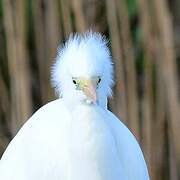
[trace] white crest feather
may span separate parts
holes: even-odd
[[[58,51],[55,64],[52,66],[52,70],[51,79],[52,85],[60,97],[67,89],[64,88],[65,84],[74,76],[85,76],[102,75],[102,87],[101,89],[106,96],[111,96],[112,91],[111,90],[113,83],[113,69],[111,57],[110,52],[107,46],[108,42],[106,38],[99,33],[90,31],[83,34],[75,34],[71,34],[69,38],[63,46],[58,48]]]

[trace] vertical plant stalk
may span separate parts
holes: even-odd
[[[71,0],[72,8],[75,18],[75,23],[76,31],[81,32],[82,32],[86,31],[87,27],[87,26],[84,13],[83,10],[83,1],[81,0]]]
[[[5,84],[5,82],[2,77],[2,73],[0,69],[0,100],[1,98],[0,105],[0,157],[1,155],[5,149],[9,142],[8,136],[7,138],[7,134],[9,134],[10,130],[10,124],[9,120],[10,118],[10,114],[8,110],[10,109],[10,105],[8,93],[8,90]],[[2,116],[2,120],[1,118]]]
[[[172,132],[170,132],[170,127],[169,130],[169,153],[170,159],[169,163],[170,179],[175,180],[179,180],[178,175],[178,169],[176,161],[176,158],[174,146],[172,140],[171,141]]]
[[[107,28],[106,20],[106,16],[105,12],[106,13],[104,9],[104,7],[105,9],[104,4],[105,6],[104,1],[100,0],[86,0],[85,3],[84,8],[86,9],[85,14],[86,18],[87,22],[86,20],[88,27],[89,27],[93,30],[99,32],[103,32],[103,33],[105,32]]]
[[[44,19],[45,17],[45,32],[46,58],[46,73],[48,73],[47,80],[47,98],[48,100],[52,100],[54,96],[54,92],[50,85],[50,68],[52,64],[53,63],[57,53],[57,48],[62,39],[62,34],[60,26],[59,13],[58,4],[58,0],[45,0],[45,5],[46,9],[44,13],[45,14]]]
[[[158,51],[158,48],[156,48],[157,53],[156,54],[157,57],[154,57],[156,60],[157,73],[156,78],[156,94],[155,113],[155,117],[153,123],[153,128],[155,132],[152,134],[153,144],[152,144],[154,148],[151,150],[154,152],[153,155],[153,160],[154,174],[153,176],[155,180],[166,180],[170,179],[167,177],[169,176],[168,171],[168,167],[167,148],[167,141],[166,136],[167,138],[168,134],[166,127],[166,117],[165,100],[165,96],[164,87],[162,79],[161,71],[159,67],[160,66],[159,61],[159,60],[161,57]],[[158,44],[158,41],[157,43],[154,44]]]
[[[71,12],[72,10],[70,4],[70,0],[60,0],[61,12],[62,10],[61,14],[62,16],[63,26],[65,37],[68,38],[70,33],[72,32],[72,27]]]
[[[115,70],[115,84],[116,82],[114,89],[114,97],[110,104],[112,108],[112,109],[123,121],[127,121],[126,99],[126,94],[124,74],[123,68],[122,53],[122,48],[120,42],[120,35],[118,26],[116,5],[114,0],[111,1],[107,0],[106,1],[106,8],[107,14],[108,26],[110,33],[111,42],[112,54],[114,58]]]
[[[30,92],[31,88],[30,87],[30,76],[28,58],[27,54],[26,41],[26,31],[25,8],[25,4],[23,0],[17,0],[16,4],[13,15],[13,10],[11,4],[9,0],[3,0],[4,20],[5,31],[7,42],[7,48],[9,68],[11,76],[11,118],[12,122],[11,124],[12,134],[15,135],[17,131],[28,118],[30,116],[32,109],[31,93]],[[15,13],[15,20],[13,18]]]
[[[139,141],[140,141],[140,131],[139,122],[140,124],[139,117],[138,99],[137,94],[137,81],[136,76],[135,61],[131,36],[130,29],[129,19],[128,14],[126,3],[124,0],[116,0],[116,2],[118,9],[117,14],[118,12],[118,18],[120,26],[120,32],[122,41],[122,45],[124,56],[124,60],[126,80],[127,104],[128,120],[128,124],[134,134]]]
[[[176,58],[174,47],[173,28],[172,21],[168,8],[167,3],[165,0],[161,0],[157,1],[153,0],[152,2],[155,10],[156,16],[157,17],[155,23],[156,21],[157,30],[159,34],[160,42],[160,49],[162,54],[162,58],[160,61],[161,65],[160,67],[162,72],[162,76],[165,89],[165,94],[167,98],[166,100],[169,120],[170,130],[171,137],[170,138],[173,143],[172,144],[174,147],[174,153],[178,170],[178,172],[180,172],[180,141],[176,138],[180,136],[180,130],[179,132],[180,126],[180,105],[178,93],[178,85],[179,81],[178,81]],[[180,178],[180,174],[179,173],[179,178]]]
[[[50,89],[49,84],[47,70],[48,70],[46,60],[47,62],[46,52],[45,33],[45,29],[44,14],[43,9],[44,11],[42,4],[42,0],[35,0],[37,1],[32,1],[32,5],[33,21],[35,37],[35,46],[37,59],[38,69],[39,78],[40,84],[40,88],[41,98],[43,105],[47,100],[48,94],[47,89]]]
[[[143,101],[142,106],[143,104],[142,113],[142,142],[146,158],[149,166],[150,174],[151,178],[154,179],[154,171],[152,161],[152,146],[153,148],[152,139],[152,123],[154,112],[153,108],[154,104],[153,99],[153,86],[152,79],[153,53],[153,45],[152,26],[151,18],[150,20],[149,4],[147,0],[139,0],[139,11],[140,21],[142,28],[143,43],[145,62],[145,68],[144,72],[145,76],[144,83],[144,90]]]

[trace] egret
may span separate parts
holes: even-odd
[[[60,98],[47,104],[38,110],[23,126],[12,140],[2,156],[0,163],[0,179],[3,180],[149,180],[148,170],[142,152],[138,143],[133,135],[127,127],[111,112],[107,108],[108,99],[112,94],[111,89],[113,85],[113,65],[106,38],[98,33],[90,31],[83,34],[77,34],[71,35],[65,44],[58,49],[58,54],[55,62],[52,68],[52,84]]]

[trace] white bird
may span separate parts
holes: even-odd
[[[59,99],[49,103],[38,110],[25,124],[11,142],[2,156],[0,163],[0,179],[3,180],[149,180],[148,170],[141,150],[134,136],[120,120],[107,109],[107,99],[111,94],[111,90],[113,83],[113,68],[112,61],[109,50],[107,46],[107,40],[98,33],[90,32],[83,34],[71,35],[69,39],[63,47],[59,48],[57,58],[52,70],[52,83],[60,97]]]

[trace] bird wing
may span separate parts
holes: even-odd
[[[37,111],[25,124],[20,130],[15,137],[10,143],[3,155],[0,162],[0,179],[5,180],[37,180],[41,179],[45,180],[54,179],[52,180],[61,179],[66,179],[63,172],[67,162],[66,149],[66,140],[67,128],[69,120],[68,113],[62,102],[60,100],[56,100],[44,106]],[[48,176],[51,175],[51,177]]]
[[[124,170],[128,177],[128,180],[149,180],[149,177],[147,167],[144,159],[143,154],[141,150],[139,145],[134,136],[126,126],[113,114],[109,111],[108,112],[109,116],[108,121],[110,127],[116,141],[116,144],[120,160],[122,163]]]

